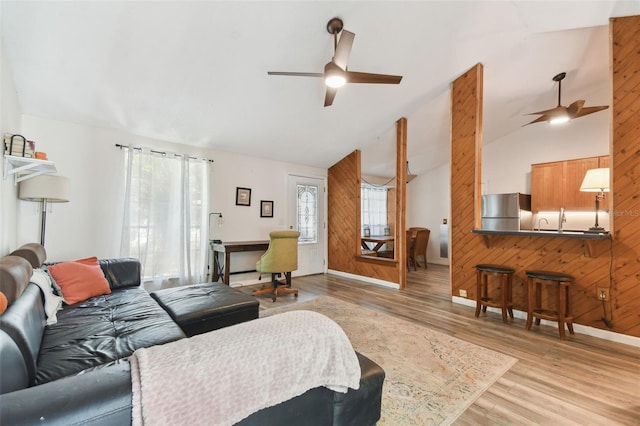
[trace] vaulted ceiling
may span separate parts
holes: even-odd
[[[551,78],[560,71],[568,72],[563,85],[563,100],[587,99],[587,105],[609,104],[608,18],[640,14],[639,1],[413,1],[274,2],[266,1],[126,1],[122,2],[78,1],[1,1],[0,6],[3,43],[23,113],[62,121],[109,128],[168,141],[327,168],[354,149],[369,147],[392,134],[395,121],[402,116],[409,117],[409,153],[414,174],[448,161],[450,82],[479,61],[485,65],[484,101],[484,138],[487,142],[519,129],[532,118],[523,114],[556,106],[558,85]],[[324,88],[321,78],[267,76],[267,71],[297,71],[320,72],[333,55],[333,41],[325,26],[334,15],[343,19],[345,28],[356,34],[348,65],[351,70],[403,75],[400,85],[349,85],[340,89],[332,107],[323,108]]]

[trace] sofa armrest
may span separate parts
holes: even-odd
[[[134,258],[118,258],[114,259],[102,259],[98,261],[108,282],[112,290],[125,287],[140,286],[141,282],[141,265],[139,260]]]
[[[55,425],[70,425],[79,424],[88,425],[111,424],[123,425],[131,423],[131,383],[129,362],[124,362],[104,368],[93,370],[86,373],[61,379],[44,384],[0,395],[0,424],[40,425],[43,423]]]

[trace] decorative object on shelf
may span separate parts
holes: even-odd
[[[10,155],[31,158],[34,156],[35,147],[35,143],[32,141],[28,141],[24,136],[17,134],[4,134],[4,155]]]
[[[34,154],[34,156],[36,159],[43,160],[48,160],[48,157],[46,152],[36,151]]]
[[[598,220],[599,202],[605,198],[604,192],[609,192],[610,188],[610,183],[609,168],[597,168],[588,170],[584,178],[580,188],[580,192],[596,192],[595,201],[595,225],[589,229],[589,232],[605,232],[605,229],[599,226]]]
[[[273,201],[261,200],[261,202],[260,217],[269,218],[273,218],[274,213],[273,212]]]
[[[19,189],[19,199],[27,201],[37,201],[41,203],[41,236],[40,245],[45,246],[46,213],[48,203],[58,203],[69,202],[69,179],[65,177],[56,175],[47,175],[45,174],[20,182]]]
[[[237,187],[236,190],[236,200],[235,204],[237,205],[246,206],[250,206],[251,202],[251,189],[249,188]]]
[[[363,236],[366,237],[370,237],[371,235],[371,233],[369,225],[364,225],[363,232]]]

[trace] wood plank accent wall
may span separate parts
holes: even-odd
[[[395,227],[391,229],[395,236],[395,259],[365,257],[360,256],[361,204],[361,152],[356,150],[328,169],[328,269],[369,277],[398,284],[402,289],[406,284],[406,250],[405,237],[406,221],[405,217],[406,205],[406,173],[407,119],[402,117],[396,123],[397,140],[396,147],[396,182],[394,194],[390,202],[394,203],[393,210],[396,214],[392,222]]]
[[[613,89],[612,113],[613,117],[612,140],[612,198],[613,206],[612,227],[614,231],[612,297],[613,321],[616,330],[622,333],[640,337],[640,16],[612,18],[610,23]]]
[[[388,259],[366,259],[360,256],[360,232],[361,226],[360,219],[361,193],[360,168],[361,162],[360,151],[355,151],[328,169],[328,268],[332,270],[369,277],[391,282],[398,283],[397,261]]]
[[[459,289],[466,289],[469,299],[475,300],[475,265],[479,263],[496,263],[510,266],[516,269],[513,295],[516,309],[526,310],[525,269],[541,269],[569,273],[577,278],[572,288],[574,317],[576,323],[603,329],[608,329],[603,321],[603,306],[596,296],[598,287],[610,288],[610,299],[605,305],[607,319],[613,324],[612,331],[640,338],[640,16],[611,19],[610,23],[612,78],[613,84],[611,158],[612,189],[609,195],[613,240],[604,240],[594,243],[595,257],[585,257],[581,240],[569,238],[502,236],[494,240],[490,248],[486,247],[480,235],[473,235],[469,232],[480,219],[470,206],[478,209],[479,197],[474,197],[474,192],[478,194],[480,153],[480,139],[476,132],[482,127],[482,116],[475,112],[481,105],[481,82],[475,80],[482,75],[477,66],[456,80],[452,86],[452,127],[451,194],[452,226],[451,257],[452,295],[459,296]]]
[[[451,89],[452,102],[451,169],[450,189],[451,197],[451,260],[450,264],[453,295],[458,295],[460,289],[468,288],[475,273],[475,263],[470,263],[470,256],[473,260],[473,253],[480,240],[477,236],[471,234],[470,230],[479,227],[474,210],[479,209],[477,201],[480,194],[480,169],[481,161],[476,160],[482,156],[475,148],[481,149],[482,125],[483,65],[478,64],[453,82]],[[475,297],[475,292],[467,297]]]

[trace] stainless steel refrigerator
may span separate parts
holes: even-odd
[[[486,194],[482,196],[482,229],[489,230],[516,231],[532,229],[531,197],[529,194],[515,193],[509,193],[505,194]]]

